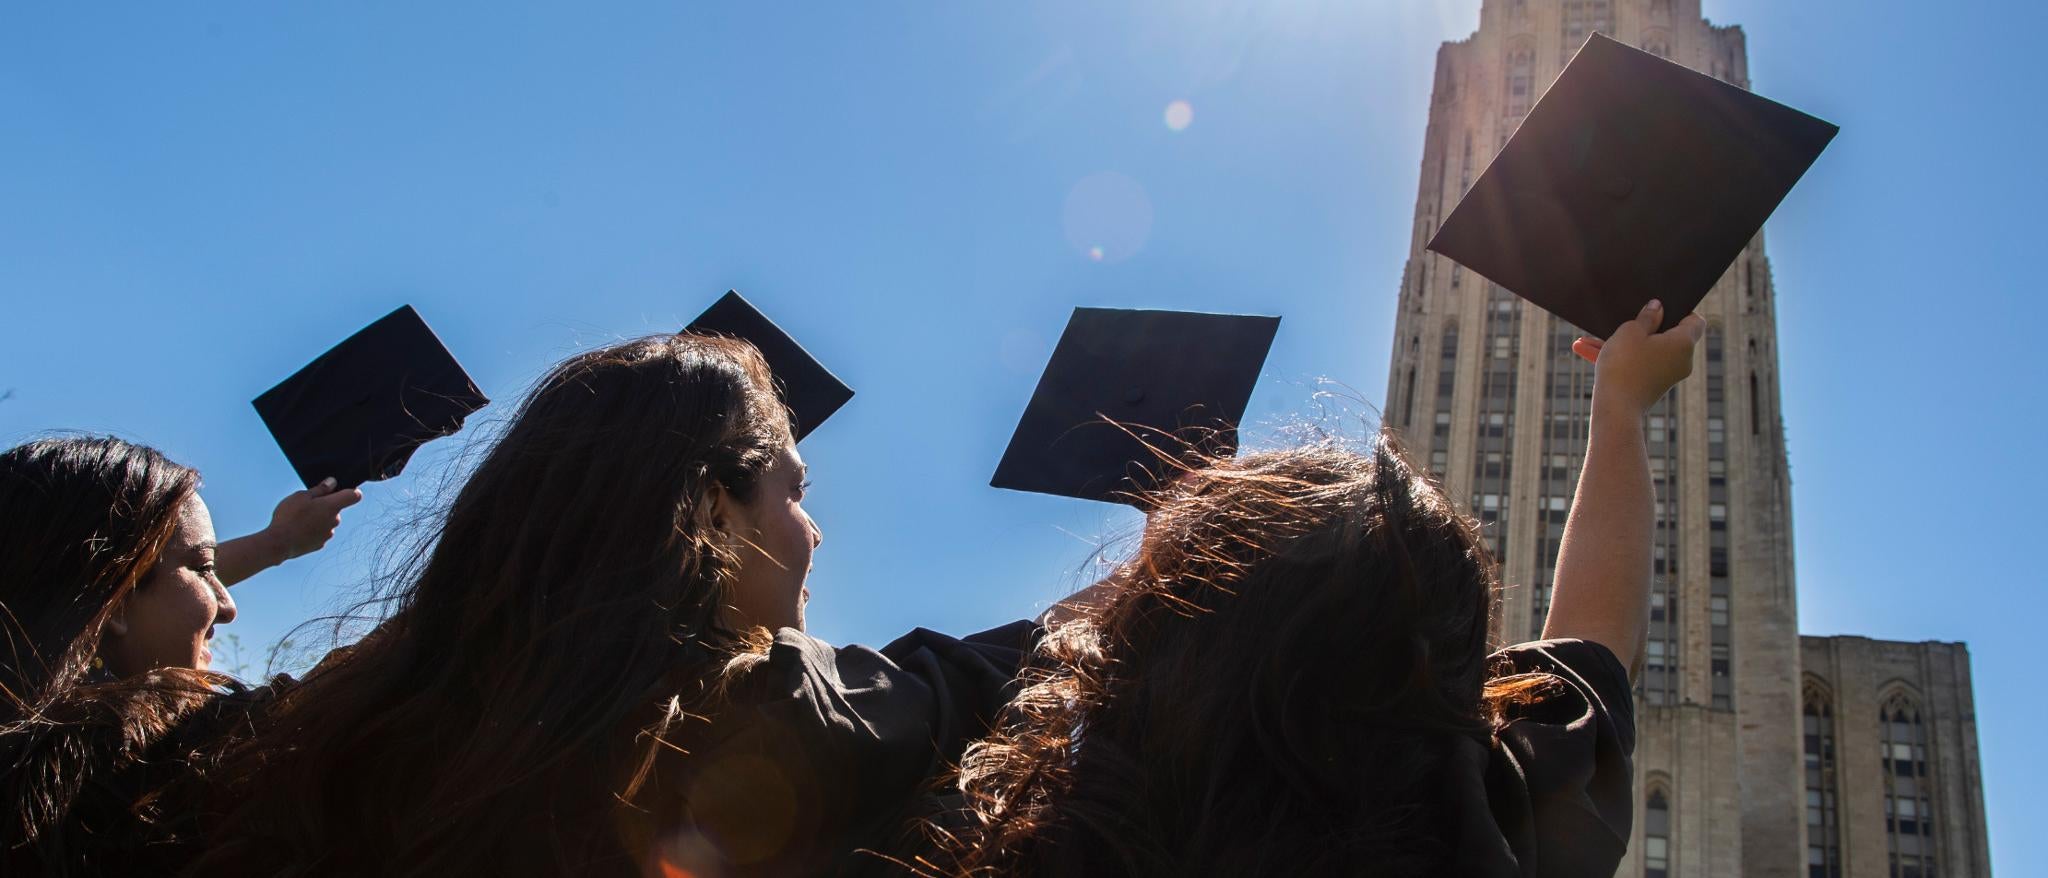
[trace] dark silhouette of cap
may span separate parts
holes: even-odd
[[[1587,332],[1606,338],[1653,297],[1664,300],[1667,326],[1691,313],[1839,130],[1837,126],[1595,33],[1579,51],[1427,245]]]
[[[1197,454],[1227,456],[1236,450],[1236,430],[1278,328],[1280,318],[1166,311],[1076,308],[1045,370],[990,483],[995,487],[1143,506],[1143,495],[1171,477],[1177,462]]]
[[[344,489],[398,475],[421,444],[459,431],[466,417],[489,402],[415,310],[408,304],[355,333],[253,401],[253,405],[303,482],[309,487],[331,476]]]
[[[759,351],[775,379],[784,404],[791,411],[793,439],[801,440],[849,401],[855,392],[835,376],[790,336],[735,291],[729,291],[685,328],[685,332],[720,335],[747,341]]]

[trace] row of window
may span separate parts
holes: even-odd
[[[1725,431],[1725,355],[1720,328],[1710,326],[1705,340],[1708,455],[1711,463],[1709,477],[1708,515],[1711,541],[1709,571],[1711,665],[1710,670],[1711,706],[1721,710],[1733,710],[1731,601],[1727,541],[1728,501],[1725,468],[1726,454]]]
[[[1513,419],[1517,400],[1518,376],[1513,364],[1518,360],[1522,309],[1519,299],[1502,287],[1489,283],[1484,330],[1488,355],[1499,363],[1486,363],[1481,378],[1478,415],[1481,428],[1474,452],[1473,509],[1496,558],[1504,560],[1508,551],[1509,522],[1505,498],[1511,483]]]
[[[1919,706],[1903,693],[1895,693],[1885,701],[1879,712],[1887,839],[1890,873],[1893,878],[1933,878],[1938,875],[1934,834],[1936,821],[1927,756],[1928,736]],[[1834,716],[1827,694],[1811,684],[1804,691],[1802,716],[1809,878],[1841,878],[1843,871]]]

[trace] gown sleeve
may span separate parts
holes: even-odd
[[[1633,820],[1632,757],[1636,735],[1631,684],[1621,663],[1606,647],[1587,641],[1555,640],[1520,644],[1499,653],[1511,673],[1548,675],[1552,684],[1535,702],[1511,708],[1497,737],[1485,782],[1493,814],[1519,865],[1521,876],[1611,876],[1627,849]]]
[[[667,840],[666,847],[719,873],[737,875],[818,875],[873,868],[872,857],[855,851],[888,847],[932,777],[959,759],[967,743],[986,734],[1003,704],[1014,692],[1013,679],[1040,632],[1032,622],[1018,622],[959,640],[920,628],[878,650],[860,646],[836,647],[789,628],[778,633],[764,663],[748,671],[712,722],[709,739],[682,760],[687,766],[687,838]]]

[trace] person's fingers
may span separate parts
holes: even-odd
[[[308,488],[307,493],[311,496],[317,498],[333,493],[337,488],[338,484],[336,479],[331,476]]]
[[[1675,327],[1673,331],[1683,329],[1688,333],[1692,342],[1697,343],[1704,338],[1707,328],[1707,323],[1699,314],[1694,313],[1689,315]]]
[[[1660,300],[1650,299],[1635,317],[1624,322],[1611,333],[1607,340],[1611,341],[1627,336],[1651,336],[1656,334],[1662,318],[1662,304]]]
[[[345,490],[338,491],[322,499],[324,501],[323,505],[336,512],[354,505],[362,501],[364,494],[360,489],[353,488]]]
[[[1657,334],[1661,325],[1663,314],[1663,305],[1660,299],[1651,298],[1643,307],[1633,321],[1647,335]]]
[[[1571,350],[1578,356],[1590,363],[1596,363],[1602,347],[1602,343],[1586,338],[1579,338],[1574,341]]]

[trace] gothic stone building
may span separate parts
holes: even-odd
[[[1860,638],[1802,638],[1797,629],[1789,475],[1780,408],[1774,285],[1761,234],[1740,255],[1699,309],[1711,324],[1693,375],[1650,412],[1645,423],[1657,492],[1650,635],[1638,699],[1637,833],[1619,874],[1652,878],[1990,875],[1967,654],[1963,644],[1878,642]],[[1747,89],[1748,67],[1743,32],[1704,21],[1697,0],[1483,0],[1478,32],[1440,48],[1407,264],[1400,289],[1386,418],[1437,477],[1483,521],[1510,584],[1499,635],[1506,641],[1533,638],[1541,628],[1562,529],[1584,452],[1593,374],[1569,349],[1577,330],[1422,246],[1580,45],[1596,30]]]

